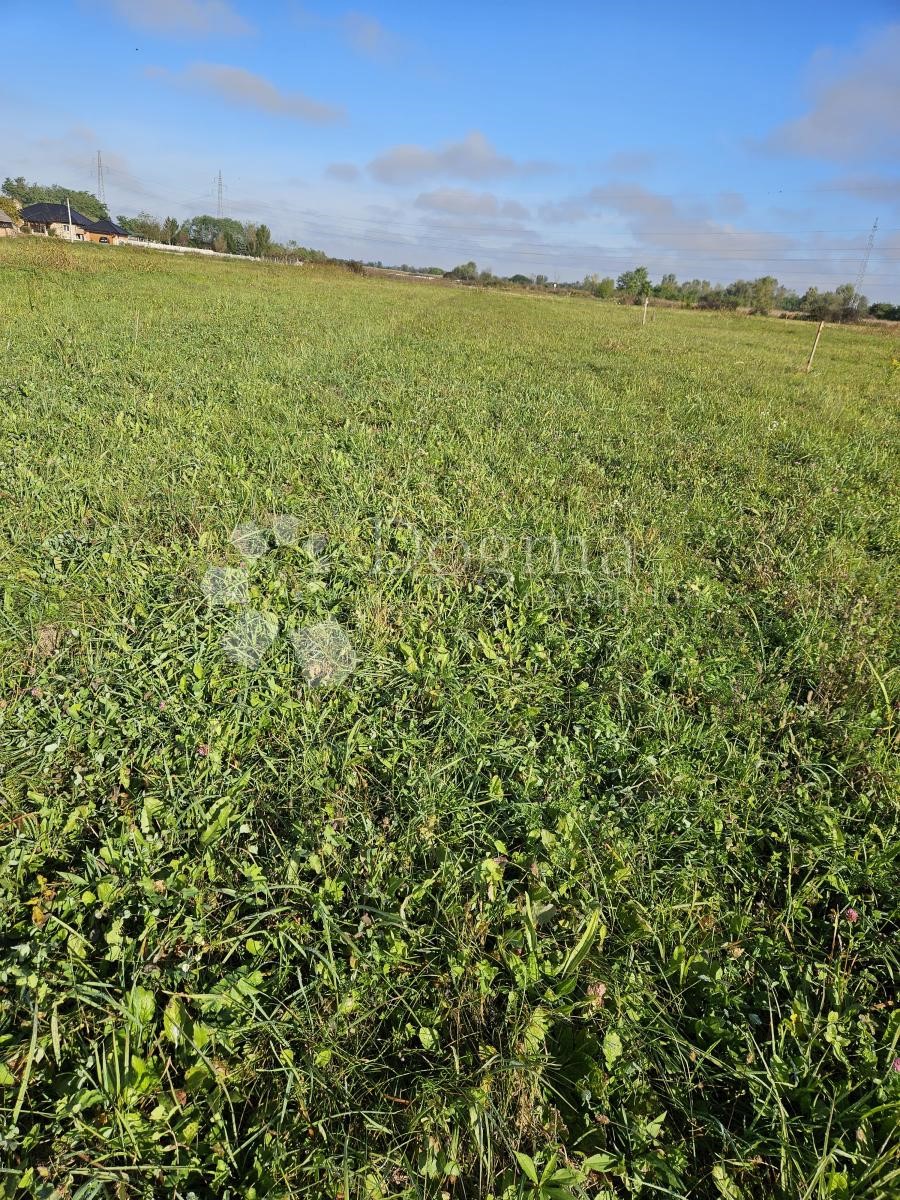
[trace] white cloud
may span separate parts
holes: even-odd
[[[327,165],[325,172],[326,176],[341,182],[354,182],[359,179],[361,173],[359,169],[355,164],[343,162],[337,162]]]
[[[207,36],[238,36],[252,33],[252,28],[226,0],[107,0],[111,7],[118,15],[134,26],[152,33]]]
[[[476,192],[461,188],[446,187],[420,194],[415,201],[416,208],[458,216],[473,216],[485,218],[506,218],[512,220],[525,220],[529,215],[527,209],[518,202],[511,200],[502,201],[493,194],[485,192]]]
[[[744,213],[748,207],[744,197],[741,193],[734,191],[724,191],[719,193],[718,198],[718,208],[721,213],[726,216],[738,216]]]
[[[182,86],[191,87],[217,95],[233,104],[319,125],[330,124],[343,120],[345,115],[343,109],[317,101],[299,92],[283,91],[270,81],[243,68],[214,63],[194,63],[176,74],[164,68],[149,68],[147,73],[154,77],[170,80]]]
[[[681,255],[733,253],[735,262],[751,261],[765,254],[781,253],[789,243],[781,234],[740,228],[713,218],[707,206],[702,203],[684,204],[667,195],[653,192],[635,183],[624,185],[606,185],[594,187],[580,199],[589,211],[598,214],[614,214],[625,222],[634,238],[639,241],[644,249],[667,250],[676,248]]]
[[[572,198],[544,203],[537,212],[541,219],[551,225],[574,224],[587,220],[591,215],[590,209],[585,201],[581,198]]]
[[[510,157],[499,153],[482,133],[473,131],[460,141],[447,143],[435,150],[416,145],[399,145],[377,156],[369,164],[368,168],[373,177],[384,183],[408,184],[439,177],[463,178],[472,181],[526,174],[549,169],[549,165],[536,162],[519,163]]]
[[[403,40],[386,29],[379,21],[360,12],[350,11],[340,19],[340,28],[347,42],[356,53],[379,62],[388,62],[396,60],[403,54],[405,47]]]
[[[820,78],[812,90],[811,105],[806,113],[777,127],[761,143],[763,149],[775,153],[808,157],[837,162],[847,162],[900,155],[900,23],[886,27],[866,42],[861,49],[844,60],[842,69],[822,78],[823,65],[818,66]]]
[[[639,150],[631,151],[618,151],[608,157],[603,165],[609,171],[614,173],[635,174],[648,170],[658,162],[658,157],[654,152]]]
[[[855,196],[872,205],[885,206],[896,211],[900,211],[900,175],[891,176],[872,173],[840,177],[821,184],[817,190],[823,194],[843,193]]]
[[[304,30],[336,32],[349,48],[358,55],[384,64],[396,62],[407,55],[411,49],[410,43],[388,29],[378,19],[357,10],[348,11],[339,16],[327,17],[304,8],[295,8],[293,13],[294,21]]]

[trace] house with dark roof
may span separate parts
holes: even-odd
[[[20,214],[25,230],[33,234],[46,235],[53,234],[66,240],[87,241],[104,244],[117,244],[122,240],[130,237],[129,231],[107,218],[94,221],[65,204],[41,202],[24,206]]]
[[[23,206],[20,215],[25,230],[33,234],[46,235],[54,234],[67,240],[87,240],[87,234],[94,222],[66,204],[50,203],[42,202]]]
[[[17,229],[15,223],[9,215],[2,209],[0,209],[0,237],[13,236],[17,233]]]
[[[122,240],[130,237],[129,232],[118,224],[109,219],[100,219],[92,224],[86,235],[88,240],[105,244],[117,244]]]

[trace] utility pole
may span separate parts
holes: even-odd
[[[74,232],[72,226],[71,209],[68,194],[66,200],[68,219],[68,232],[69,234],[68,241],[74,241]]]
[[[217,217],[221,219],[224,215],[223,210],[223,190],[222,173],[219,169],[218,176],[217,207]]]
[[[106,204],[104,180],[103,172],[101,151],[97,150],[97,197],[102,204]]]
[[[857,278],[855,283],[852,301],[852,306],[854,311],[858,308],[861,297],[861,290],[873,247],[878,225],[878,218],[876,218],[871,229]]]

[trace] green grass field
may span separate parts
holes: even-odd
[[[802,373],[815,327],[797,322],[660,309],[642,330],[639,310],[578,299],[397,283],[330,268],[265,267],[21,240],[0,243],[0,762],[0,1194],[12,1197],[506,1197],[880,1198],[900,1196],[900,1056],[896,690],[898,344],[883,330],[827,327],[811,375]],[[294,650],[299,630],[328,621],[346,631],[357,665],[344,681],[320,688]],[[256,668],[234,661],[227,637],[255,610],[274,640]],[[226,567],[239,604],[211,604],[203,590],[209,568]],[[231,530],[254,522],[266,554],[240,553]]]

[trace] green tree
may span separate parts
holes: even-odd
[[[268,226],[264,224],[260,224],[256,229],[256,253],[261,256],[265,256],[269,253],[272,243],[272,239],[271,232]]]
[[[471,260],[465,263],[459,264],[447,273],[450,277],[462,280],[472,281],[476,279],[478,275],[478,268],[475,262]]]
[[[876,302],[869,307],[868,314],[875,319],[894,321],[900,321],[900,305],[896,306],[886,302]]]
[[[868,309],[866,298],[856,295],[854,287],[851,283],[845,283],[833,291],[820,293],[814,286],[806,291],[801,301],[801,308],[811,319],[838,322],[852,322],[865,315]]]
[[[615,288],[615,282],[609,277],[602,278],[596,273],[591,274],[586,275],[581,286],[592,295],[601,298],[608,298],[613,295]]]
[[[854,286],[850,283],[846,283],[839,286],[835,291],[835,305],[838,321],[854,321],[866,315],[868,308],[868,304],[866,298],[856,293]]]
[[[647,267],[640,266],[632,270],[623,272],[616,281],[616,288],[626,296],[631,297],[637,301],[650,294],[651,286]]]
[[[15,224],[19,225],[20,222],[18,205],[14,199],[10,197],[0,195],[0,209],[11,217]]]
[[[750,287],[750,293],[749,300],[752,314],[767,315],[777,305],[778,280],[771,276],[763,276],[753,281]]]
[[[685,281],[680,284],[678,289],[680,299],[689,306],[693,306],[699,303],[704,294],[709,291],[710,287],[709,281],[696,279]]]
[[[91,192],[67,188],[60,185],[43,185],[27,182],[23,176],[15,178],[6,177],[1,191],[7,196],[16,199],[22,206],[40,202],[64,204],[68,201],[72,209],[93,220],[109,219],[109,212],[106,206]]]
[[[241,222],[230,218],[222,218],[204,214],[193,217],[186,224],[190,244],[198,248],[217,249],[221,247],[222,251],[237,254],[247,254],[245,229]]]
[[[669,300],[674,300],[678,299],[680,295],[680,291],[677,279],[674,273],[668,273],[663,275],[660,284],[653,289],[655,295],[661,298]]]
[[[699,298],[699,307],[718,310],[735,310],[739,305],[744,294],[743,287],[743,281],[739,281],[725,289],[719,285],[712,287],[707,286],[702,292]]]
[[[148,212],[140,212],[133,218],[119,213],[116,219],[117,223],[123,226],[136,236],[152,241],[164,241],[162,228],[158,219]]]
[[[826,294],[819,293],[818,289],[814,287],[809,287],[801,299],[801,309],[813,319],[820,320],[827,319],[830,310]]]
[[[172,244],[175,242],[179,228],[179,223],[177,219],[170,216],[165,219],[161,227],[162,240],[168,244]]]

